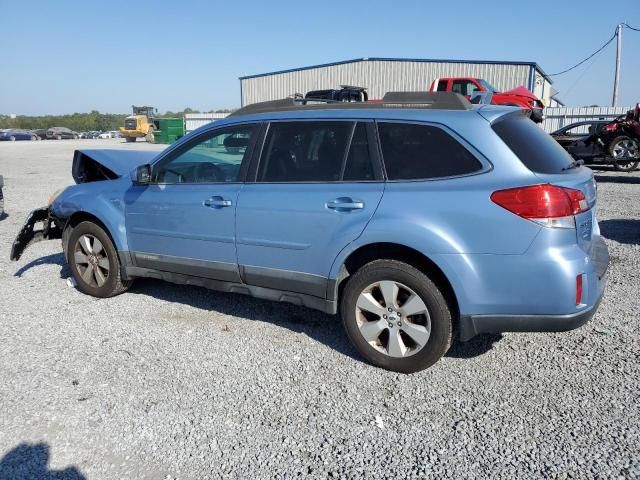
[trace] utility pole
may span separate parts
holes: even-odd
[[[614,83],[613,92],[612,105],[613,107],[617,106],[618,96],[618,92],[620,69],[621,58],[622,38],[622,33],[623,25],[621,22],[616,29],[617,42],[616,57],[616,62]]]

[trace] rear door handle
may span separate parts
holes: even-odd
[[[213,208],[221,208],[228,207],[232,206],[232,200],[225,199],[221,196],[212,196],[204,201],[202,205]]]
[[[350,197],[339,197],[339,198],[329,201],[325,203],[326,208],[333,209],[339,211],[348,211],[360,209],[363,209],[365,205],[363,201],[354,199]]]

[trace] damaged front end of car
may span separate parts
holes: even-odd
[[[90,207],[88,197],[96,198],[96,190],[83,190],[84,196],[78,197],[80,185],[89,183],[94,184],[116,180],[126,175],[139,164],[146,163],[154,156],[156,152],[138,152],[111,150],[77,150],[74,154],[72,169],[72,175],[76,184],[72,186],[54,193],[50,198],[47,206],[32,211],[28,216],[23,226],[13,242],[10,257],[13,261],[18,260],[30,245],[45,240],[63,239],[71,215]],[[70,197],[77,197],[73,202],[69,201]]]
[[[61,225],[57,219],[51,215],[49,207],[44,207],[32,211],[28,216],[22,228],[14,240],[11,250],[10,258],[13,262],[19,259],[27,247],[35,243],[45,240],[58,239],[62,238],[62,233],[64,225]]]

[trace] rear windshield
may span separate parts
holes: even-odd
[[[529,170],[535,173],[547,174],[570,173],[565,169],[572,161],[571,156],[548,134],[526,117],[522,116],[510,116],[493,124],[492,128]]]

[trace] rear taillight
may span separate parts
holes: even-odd
[[[543,184],[496,191],[492,193],[491,200],[498,205],[519,216],[548,227],[565,228],[575,228],[575,222],[574,215],[587,211],[589,206],[584,194],[579,190],[547,184]]]

